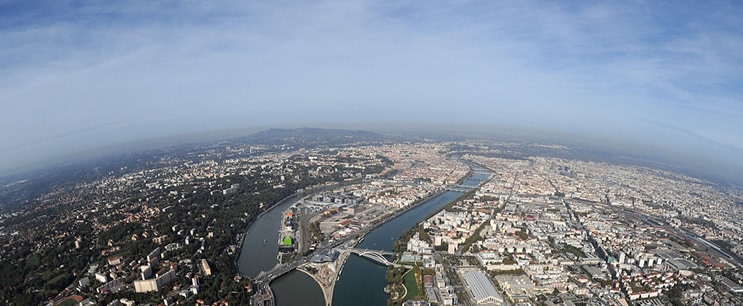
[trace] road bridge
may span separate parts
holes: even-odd
[[[471,190],[476,187],[471,187],[459,185],[455,185],[457,186],[452,186],[447,188],[447,190],[457,192],[467,192]]]
[[[300,258],[290,263],[277,265],[271,270],[262,272],[252,280],[258,283],[269,283],[279,277],[300,267],[308,262],[311,255],[308,255]],[[384,256],[391,256],[395,254],[389,251],[368,249],[350,248],[339,248],[338,250],[342,252],[347,251],[376,261],[382,264],[389,265],[395,265],[391,262]]]
[[[295,270],[299,270],[315,278],[308,270],[303,268],[308,264],[310,256],[309,255],[300,258],[290,263],[282,264],[276,266],[271,270],[262,272],[253,279],[254,285],[264,293],[259,296],[254,296],[253,300],[251,304],[256,305],[274,305],[273,294],[269,284],[274,280],[285,274]],[[388,266],[402,266],[388,260],[385,256],[391,256],[395,254],[388,251],[347,247],[349,248],[335,248],[345,254],[352,253],[372,260],[378,263]],[[331,305],[332,299],[332,295],[335,283],[334,281],[328,286],[323,286],[316,278],[323,291],[327,305]]]

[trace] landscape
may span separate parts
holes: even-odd
[[[292,0],[270,1],[68,1],[0,0],[0,306],[166,305],[343,306],[391,305],[600,306],[743,305],[743,6],[735,1],[642,0],[632,1],[450,1]]]
[[[265,130],[246,137],[128,154],[90,164],[39,172],[23,180],[3,183],[3,211],[0,230],[4,302],[12,305],[123,304],[294,304],[319,296],[316,303],[372,304],[441,305],[500,303],[558,304],[571,302],[576,305],[644,303],[698,304],[704,301],[743,302],[741,291],[743,193],[738,189],[666,170],[615,162],[575,158],[581,152],[565,146],[477,139],[418,140],[359,131],[305,128]],[[360,282],[382,268],[376,287],[354,288],[352,282]],[[258,222],[270,223],[279,231],[250,231]],[[292,282],[290,290],[271,291],[272,282]],[[387,229],[388,225],[402,219],[408,228]],[[292,291],[303,292],[300,300],[291,302]],[[268,259],[250,258],[258,252],[268,252]],[[346,265],[356,265],[356,270],[342,274]],[[287,279],[304,272],[309,279]]]

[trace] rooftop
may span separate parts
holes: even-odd
[[[475,298],[475,300],[478,304],[487,303],[501,303],[502,299],[486,275],[478,271],[470,271],[465,273],[464,273],[463,277],[468,286],[471,290]]]

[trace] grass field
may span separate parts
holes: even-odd
[[[420,294],[420,289],[418,286],[417,277],[421,277],[412,270],[405,274],[403,280],[404,280],[404,284],[407,290],[407,293],[403,300],[408,300],[414,298]]]

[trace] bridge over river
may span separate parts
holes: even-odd
[[[372,241],[367,235],[381,227],[386,229],[382,232],[384,240],[376,241],[381,245],[390,241],[395,237],[399,236],[399,232],[410,227],[422,217],[454,200],[464,192],[474,189],[481,185],[492,173],[478,167],[473,167],[474,173],[462,184],[449,186],[450,190],[457,193],[444,193],[423,201],[418,205],[412,205],[389,216],[375,225],[358,230],[356,237],[367,237],[365,244],[373,248],[356,248],[358,240],[351,237],[346,237],[317,249],[311,254],[297,258],[289,263],[277,265],[268,271],[262,272],[253,279],[255,289],[259,294],[255,294],[251,300],[251,305],[275,305],[273,292],[269,285],[274,280],[294,270],[301,271],[311,277],[319,284],[324,296],[326,305],[331,305],[333,301],[333,291],[342,272],[347,258],[352,254],[364,257],[376,263],[388,266],[403,266],[391,261],[386,256],[393,255],[392,252],[377,249],[368,242]],[[336,250],[340,252],[339,258],[333,263],[328,263],[326,267],[310,261],[311,255],[328,251]],[[416,215],[410,215],[411,209]],[[319,268],[324,270],[321,275]]]
[[[289,263],[278,265],[268,271],[262,272],[257,276],[253,280],[254,285],[261,294],[256,294],[251,301],[251,305],[276,305],[273,297],[272,290],[269,285],[272,281],[294,270],[302,271],[315,279],[322,289],[325,299],[327,305],[331,305],[335,281],[342,268],[337,270],[330,284],[325,285],[320,281],[307,268],[310,264],[310,260],[311,254],[302,257]],[[380,264],[388,266],[404,266],[392,262],[384,256],[394,256],[393,252],[381,250],[355,248],[350,247],[332,248],[341,252],[338,261],[343,263],[349,254],[355,254],[369,259]],[[328,247],[320,250],[320,252],[332,249]]]
[[[384,265],[391,266],[401,266],[390,261],[384,256],[393,256],[395,253],[386,251],[379,250],[363,249],[353,248],[349,248],[347,251],[354,254],[367,258]]]

